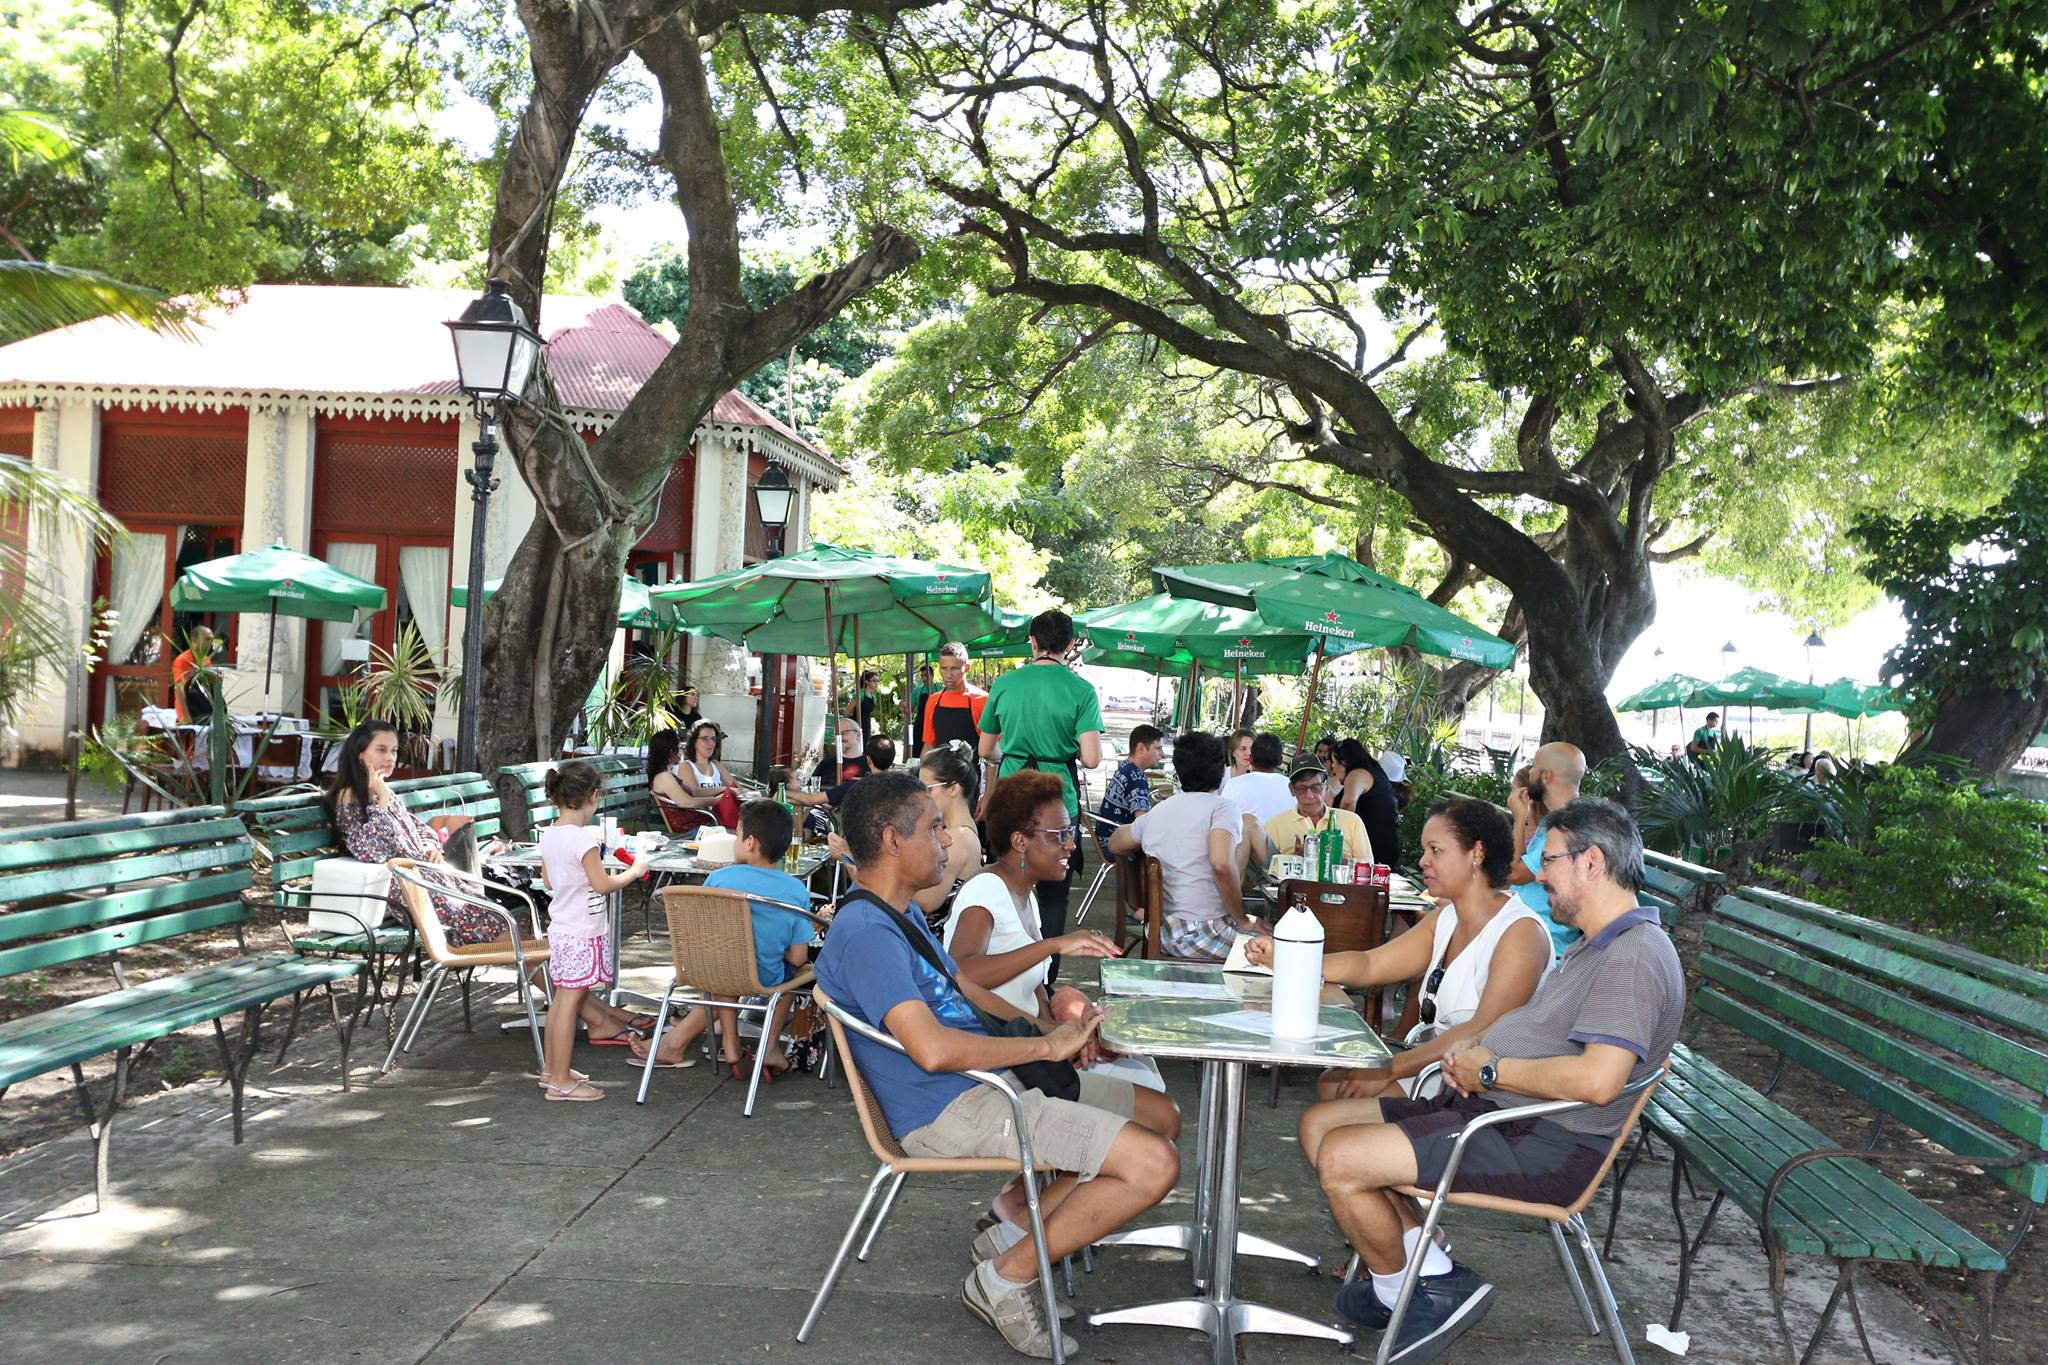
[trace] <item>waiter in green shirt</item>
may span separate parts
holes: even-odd
[[[1068,854],[1064,877],[1035,884],[1043,939],[1050,940],[1066,933],[1069,891],[1081,862],[1077,765],[1093,769],[1100,764],[1102,719],[1097,691],[1065,663],[1074,641],[1073,620],[1064,612],[1049,610],[1035,616],[1027,629],[1033,656],[1031,662],[1000,677],[992,685],[978,723],[982,759],[1001,754],[998,778],[1029,769],[1058,773],[1062,781],[1067,819],[1064,831],[1039,831],[1034,838],[1060,838]],[[1053,958],[1047,981],[1057,975],[1058,958]]]

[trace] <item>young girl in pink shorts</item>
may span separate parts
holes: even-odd
[[[647,874],[649,864],[642,861],[614,874],[603,867],[600,831],[593,826],[603,788],[603,777],[587,763],[573,762],[547,774],[545,791],[560,815],[538,838],[544,880],[552,894],[547,933],[553,994],[544,1035],[545,1062],[540,1080],[545,1100],[576,1102],[603,1100],[605,1094],[569,1066],[579,1019],[590,1025],[593,1041],[622,1043],[637,1035],[636,1020],[590,993],[615,978],[615,949],[610,940],[604,897]]]

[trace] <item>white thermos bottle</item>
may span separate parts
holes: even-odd
[[[1272,1009],[1274,1035],[1292,1038],[1310,1038],[1316,1033],[1323,979],[1324,928],[1309,910],[1305,898],[1297,896],[1294,904],[1274,925]]]

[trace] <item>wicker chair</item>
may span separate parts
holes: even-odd
[[[719,1006],[761,1015],[764,1036],[756,1054],[743,1114],[752,1115],[765,1065],[767,1033],[783,995],[807,992],[815,977],[808,966],[787,981],[773,986],[759,982],[750,904],[759,903],[790,911],[818,923],[808,908],[729,890],[679,885],[662,888],[661,895],[669,926],[675,974],[660,1003],[648,1053],[656,1052],[680,990],[687,993],[682,1004],[711,1006],[710,996],[734,1003]],[[645,1104],[655,1068],[645,1066],[636,1102]],[[764,1003],[741,1003],[748,996],[766,996]]]
[[[1623,1365],[1635,1365],[1615,1296],[1582,1213],[1597,1193],[1629,1135],[1634,1131],[1653,1092],[1669,1072],[1668,1061],[1663,1069],[1626,1087],[1621,1094],[1635,1098],[1627,1119],[1616,1134],[1600,1171],[1571,1205],[1538,1204],[1484,1194],[1449,1191],[1472,1133],[1503,1122],[1543,1117],[1590,1106],[1578,1101],[1550,1101],[1494,1111],[1465,1124],[1436,1189],[1405,1186],[1396,1192],[1427,1203],[1421,1234],[1405,1271],[1400,1291],[1374,1363],[1386,1365],[1418,1280],[1423,1259],[1445,1207],[1454,1206],[1489,1210],[1542,1219],[1549,1224],[1553,1242],[1589,1334],[1598,1336],[1602,1328],[1564,1235],[1570,1230],[1592,1274],[1615,1350]]]
[[[417,934],[417,952],[430,963],[411,1007],[397,1031],[381,1070],[388,1073],[400,1051],[410,1051],[445,979],[491,965],[515,967],[520,998],[524,1006],[539,1066],[546,1071],[544,1044],[531,990],[532,973],[546,969],[552,950],[539,930],[538,916],[531,900],[512,888],[503,888],[526,899],[534,933],[523,932],[516,915],[481,894],[489,882],[451,868],[436,868],[437,877],[425,881],[415,860],[394,858],[389,864]],[[507,937],[477,944],[451,945],[433,906],[435,895],[492,913],[506,921]]]
[[[878,1165],[797,1334],[798,1343],[806,1343],[845,1267],[848,1254],[865,1225],[868,1229],[855,1258],[865,1263],[906,1177],[913,1173],[984,1173],[1021,1174],[1029,1218],[1055,1365],[1065,1365],[1055,1289],[1038,1201],[1039,1176],[1034,1165],[1019,1091],[1003,1075],[973,1069],[958,1074],[1002,1092],[1009,1101],[1018,1145],[1017,1157],[912,1157],[904,1151],[888,1125],[880,1105],[862,1077],[847,1039],[849,1031],[876,1045],[907,1056],[907,1050],[891,1036],[855,1018],[820,991],[812,997],[824,1009],[865,1136]],[[867,1216],[879,1193],[882,1201],[870,1225]]]

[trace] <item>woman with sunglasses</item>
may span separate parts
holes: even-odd
[[[961,977],[988,989],[1022,1011],[1050,1021],[1050,1005],[1046,992],[1050,960],[1056,953],[1101,958],[1120,955],[1112,942],[1099,933],[1083,930],[1045,939],[1034,888],[1041,882],[1061,878],[1073,850],[1074,827],[1066,817],[1064,787],[1057,774],[1027,770],[999,780],[993,786],[985,817],[992,863],[960,888],[943,935],[943,946],[955,960]]]
[[[1395,1057],[1389,1078],[1362,1081],[1343,1071],[1327,1072],[1317,1085],[1320,1102],[1304,1115],[1301,1129],[1305,1145],[1331,1129],[1371,1118],[1360,1103],[1386,1096],[1415,1096],[1417,1078],[1462,1039],[1478,1037],[1500,1017],[1527,1003],[1553,962],[1550,939],[1541,917],[1508,890],[1514,843],[1507,815],[1489,802],[1463,798],[1441,802],[1431,810],[1423,829],[1420,865],[1426,893],[1440,905],[1392,942],[1370,951],[1333,953],[1324,958],[1325,981],[1356,989],[1422,979],[1418,1024]],[[1271,962],[1271,939],[1259,938],[1246,945],[1248,959],[1262,966]],[[1423,1089],[1433,1094],[1436,1078],[1433,1071]]]

